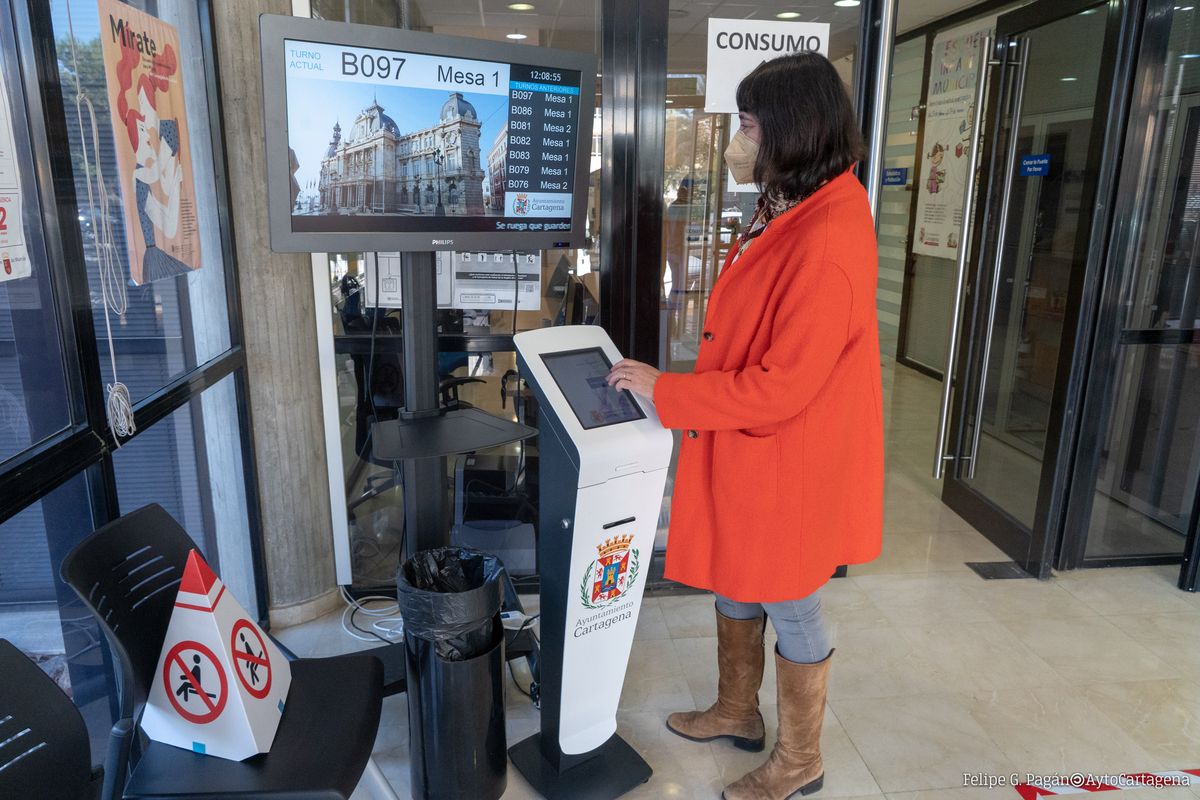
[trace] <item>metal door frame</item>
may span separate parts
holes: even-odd
[[[995,28],[994,61],[1000,62],[990,79],[985,148],[985,184],[977,197],[984,211],[973,222],[971,269],[967,277],[968,302],[957,323],[965,333],[954,373],[955,391],[950,442],[955,461],[943,481],[942,500],[1037,578],[1048,577],[1059,542],[1067,488],[1072,473],[1084,374],[1095,317],[1095,301],[1105,254],[1117,160],[1123,131],[1129,86],[1123,76],[1134,50],[1141,0],[1041,0],[998,17]],[[1090,225],[1076,232],[1075,259],[1085,265],[1082,275],[1073,275],[1069,284],[1062,346],[1059,352],[1034,519],[1031,530],[977,493],[959,477],[964,465],[975,453],[966,454],[974,427],[967,422],[973,415],[991,295],[988,284],[993,276],[996,239],[992,216],[998,213],[1005,181],[996,179],[1006,158],[999,143],[1006,97],[1000,93],[1012,87],[1004,72],[1012,68],[1007,42],[1025,32],[1077,14],[1092,7],[1107,15],[1088,155],[1088,178],[1082,195],[1093,210]]]

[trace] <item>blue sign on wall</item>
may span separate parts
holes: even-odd
[[[1038,176],[1045,176],[1049,174],[1050,156],[1047,152],[1047,154],[1041,154],[1025,155],[1021,157],[1019,169],[1019,175],[1023,177]]]
[[[907,185],[909,168],[885,168],[883,174],[883,186],[902,186]]]

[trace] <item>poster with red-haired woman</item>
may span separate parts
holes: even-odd
[[[100,32],[116,154],[131,280],[138,285],[186,273],[201,266],[201,257],[183,82],[180,72],[178,34],[174,27],[117,0],[99,0]]]

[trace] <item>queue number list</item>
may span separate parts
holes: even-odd
[[[570,71],[519,67],[513,64],[510,76],[508,136],[506,148],[506,191],[526,191],[538,193],[568,193],[572,191],[576,166],[574,162],[579,123],[579,75]]]

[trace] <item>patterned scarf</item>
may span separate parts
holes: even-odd
[[[755,210],[748,225],[743,231],[737,242],[735,260],[743,254],[752,241],[764,232],[769,223],[800,203],[805,198],[789,198],[775,192],[765,192],[758,197]]]
[[[755,238],[763,232],[769,223],[800,203],[805,198],[789,198],[778,193],[769,191],[764,193],[758,198],[755,211],[751,219],[750,224],[743,235],[745,239]]]

